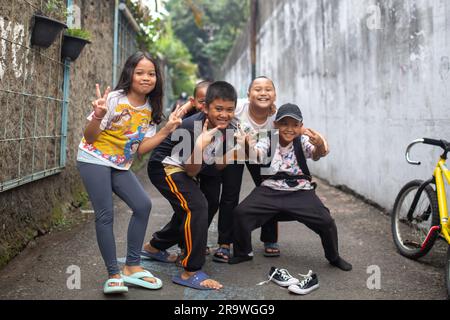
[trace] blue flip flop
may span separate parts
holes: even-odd
[[[181,275],[179,275],[172,277],[172,281],[177,284],[195,289],[200,290],[216,290],[212,288],[208,288],[200,285],[203,281],[210,279],[210,278],[207,274],[202,271],[198,271],[192,276],[186,280],[182,279]]]
[[[162,281],[154,276],[153,274],[146,270],[142,271],[144,272],[138,272],[131,275],[127,276],[123,274],[121,275],[123,280],[125,284],[130,284],[146,288],[147,289],[156,290],[162,288]],[[152,278],[156,279],[156,283],[151,283],[147,281],[143,280],[143,278]]]
[[[217,249],[217,250],[213,256],[212,260],[215,262],[224,263],[228,263],[229,260],[231,256],[229,248],[221,247]],[[226,256],[227,258],[224,257]]]
[[[175,263],[175,261],[172,261],[168,260],[170,256],[170,253],[165,250],[162,250],[157,253],[153,253],[143,250],[141,252],[141,257],[148,259],[150,259],[165,263]]]

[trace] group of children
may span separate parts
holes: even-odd
[[[98,244],[109,275],[103,290],[105,294],[128,292],[127,283],[150,289],[162,288],[162,281],[140,266],[141,256],[169,263],[179,263],[185,270],[172,278],[173,283],[200,290],[220,289],[224,286],[202,271],[209,249],[207,245],[208,228],[219,209],[218,238],[219,248],[214,252],[213,261],[234,264],[252,260],[251,232],[262,226],[261,238],[265,246],[265,256],[279,256],[277,222],[296,220],[306,225],[320,236],[327,260],[333,265],[345,271],[351,270],[352,266],[339,256],[336,225],[328,210],[316,195],[306,159],[318,160],[328,154],[327,142],[319,133],[303,127],[303,117],[298,106],[290,104],[275,108],[276,93],[274,83],[266,77],[256,78],[249,87],[248,102],[238,101],[234,87],[225,81],[201,82],[196,87],[193,99],[186,104],[175,108],[162,128],[157,133],[156,126],[162,122],[162,105],[163,87],[161,74],[158,64],[147,52],[137,52],[127,60],[116,88],[111,93],[109,87],[103,95],[97,84],[96,90],[97,96],[79,147],[77,165],[95,212],[95,221]],[[129,170],[135,154],[142,155],[153,151],[148,164],[148,176],[158,190],[170,203],[174,212],[166,226],[154,234],[150,242],[144,245],[145,234],[152,205],[149,197],[133,173]],[[128,230],[126,263],[121,272],[118,266],[113,229],[112,193],[119,196],[133,211]],[[239,205],[240,188],[245,164],[250,172],[257,188]],[[180,257],[166,250],[175,245],[182,247],[182,253]]]

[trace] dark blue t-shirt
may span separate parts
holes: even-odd
[[[204,124],[207,117],[203,112],[199,112],[190,117],[184,119],[182,123],[179,128],[177,128],[175,132],[168,136],[159,146],[155,148],[150,158],[149,163],[154,162],[161,163],[168,157],[174,156],[172,154],[173,149],[179,144],[183,142],[183,135],[179,134],[178,130],[186,130],[189,134],[190,139],[190,143],[189,154],[183,154],[183,150],[181,150],[178,156],[179,159],[187,160],[192,153],[196,139],[198,138],[198,134],[200,134]],[[204,162],[200,173],[205,173],[205,174],[214,176],[219,174],[219,172],[215,167],[215,165],[208,165]],[[196,137],[194,131],[196,122],[199,129],[200,129]],[[223,145],[226,146],[226,141],[225,139]],[[173,137],[177,137],[175,141],[173,141]],[[232,126],[229,126],[229,129],[232,129]],[[178,141],[178,137],[182,137],[179,139]]]

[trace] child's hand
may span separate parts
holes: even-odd
[[[96,92],[97,100],[93,101],[92,104],[94,111],[94,117],[98,119],[102,118],[106,115],[107,111],[107,107],[106,103],[108,95],[111,90],[108,86],[103,96],[102,95],[100,89],[99,84],[96,84]]]
[[[318,161],[319,159],[324,157],[329,154],[328,144],[321,134],[311,129],[305,129],[305,133],[304,134],[308,136],[310,138],[310,142],[315,146],[315,150],[313,152],[313,159],[314,161]]]
[[[200,146],[202,150],[211,143],[214,137],[215,133],[219,131],[219,128],[217,127],[211,130],[208,130],[209,120],[207,119],[204,124],[202,133],[197,139],[197,144],[200,144]]]
[[[248,145],[249,137],[242,129],[240,125],[237,126],[238,129],[234,135],[235,139],[236,137],[237,148],[241,148],[245,150]]]
[[[248,134],[247,137],[247,143],[250,149],[254,149],[256,147],[257,143],[257,141],[254,136]]]
[[[320,134],[318,134],[315,130],[307,128],[309,129],[305,129],[303,135],[307,135],[310,139],[310,141],[314,146],[319,147],[320,147],[324,145],[324,142]]]
[[[252,138],[250,134],[245,133],[241,126],[238,123],[237,129],[238,129],[234,135],[236,139],[236,144],[235,151],[234,160],[240,161],[244,161],[248,160],[249,150],[249,149],[254,147],[255,144],[256,146],[256,141]]]
[[[171,133],[175,131],[182,123],[182,117],[183,117],[185,113],[182,106],[177,106],[174,112],[171,113],[169,117],[168,121],[165,126],[166,129]]]
[[[180,117],[182,118],[193,109],[193,104],[194,106],[193,100],[189,99],[188,102],[181,106],[177,106],[176,110],[179,109],[180,109]]]

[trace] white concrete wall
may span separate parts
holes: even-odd
[[[311,165],[313,173],[337,185],[344,185],[385,208],[390,209],[400,188],[408,181],[414,178],[429,178],[440,153],[431,147],[419,146],[412,154],[424,163],[420,168],[406,164],[404,154],[407,146],[413,139],[426,137],[450,140],[450,3],[446,0],[283,0],[270,17],[261,25],[258,40],[257,75],[271,76],[277,87],[278,105],[293,101],[301,106],[305,119],[305,124],[327,135],[332,151],[329,157]],[[235,64],[230,60],[223,70],[229,70],[224,77],[238,87],[243,86],[238,81],[248,78],[248,68],[244,68],[240,59]],[[261,6],[275,0],[259,1]]]
[[[226,60],[220,69],[220,74],[216,76],[218,79],[225,80],[232,84],[236,89],[239,97],[243,98],[247,96],[248,87],[252,79],[252,75],[251,56],[250,49],[248,44],[250,40],[250,26],[249,22],[244,29],[245,31],[239,36]]]
[[[236,61],[234,68],[230,69],[226,76],[226,80],[234,86],[237,92],[239,97],[242,98],[247,97],[248,87],[252,79],[251,74],[251,65],[250,50],[246,50],[240,55],[238,61]]]

